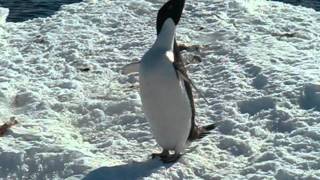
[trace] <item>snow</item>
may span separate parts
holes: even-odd
[[[151,134],[150,129],[141,109],[136,77],[121,75],[120,71],[123,66],[131,62],[139,60],[146,50],[155,41],[155,20],[157,11],[166,0],[147,0],[129,1],[121,0],[107,1],[96,0],[63,6],[54,16],[46,18],[39,18],[19,23],[3,22],[8,13],[6,9],[0,8],[0,125],[15,116],[19,123],[10,129],[6,135],[0,138],[0,179],[140,179],[309,179],[320,179],[320,78],[320,13],[310,9],[281,3],[262,0],[209,0],[187,1],[184,13],[177,30],[177,41],[186,45],[183,55],[189,62],[188,66],[189,74],[210,103],[206,104],[203,99],[196,97],[197,122],[202,125],[216,122],[218,126],[210,135],[199,141],[191,143],[180,160],[174,164],[164,165],[158,159],[150,160],[150,154],[159,150]]]

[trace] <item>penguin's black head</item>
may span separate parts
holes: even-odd
[[[157,19],[157,34],[159,34],[162,27],[162,26],[167,19],[170,18],[174,21],[175,25],[177,25],[179,21],[184,7],[185,1],[186,0],[170,0],[162,6],[158,12]]]

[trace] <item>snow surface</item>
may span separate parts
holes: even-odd
[[[320,179],[320,19],[320,13],[311,9],[262,0],[206,0],[188,1],[180,24],[177,30],[178,42],[188,45],[182,54],[190,62],[188,66],[190,75],[210,102],[209,106],[201,99],[196,96],[197,120],[200,125],[215,122],[219,125],[212,134],[188,147],[184,156],[175,164],[163,165],[158,159],[150,160],[150,154],[159,150],[150,132],[150,128],[143,114],[137,88],[137,77],[121,75],[120,70],[126,64],[140,59],[146,50],[155,41],[155,19],[157,11],[166,0],[137,0],[133,1],[121,0],[93,0],[65,6],[53,16],[48,18],[39,18],[20,23],[6,23],[2,21],[7,15],[7,10],[0,9],[0,125],[14,116],[20,123],[11,128],[7,134],[0,138],[0,179],[189,179]]]

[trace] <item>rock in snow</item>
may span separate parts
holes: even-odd
[[[146,50],[155,41],[155,23],[157,11],[166,0],[140,0],[136,1],[118,0],[95,0],[63,6],[53,17],[35,19],[19,23],[11,23],[3,21],[8,13],[7,9],[0,8],[0,125],[14,115],[20,123],[12,127],[0,140],[0,179],[176,179],[320,179],[320,113],[319,109],[320,47],[320,13],[311,9],[263,0],[209,0],[187,1],[185,10],[177,31],[177,38],[180,43],[200,47],[194,50],[183,51],[185,58],[199,57],[202,62],[189,62],[188,69],[192,78],[210,102],[208,106],[202,99],[196,97],[197,120],[200,125],[215,122],[219,125],[213,133],[200,141],[190,144],[181,159],[176,164],[164,165],[158,160],[150,160],[150,154],[158,149],[142,111],[135,78],[122,76],[119,69],[127,63],[139,60]]]

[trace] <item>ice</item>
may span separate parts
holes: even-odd
[[[150,160],[151,153],[160,151],[156,144],[142,110],[138,89],[138,80],[136,76],[121,75],[121,68],[129,63],[138,61],[155,40],[155,23],[157,11],[166,0],[113,1],[101,0],[89,1],[64,6],[51,17],[37,18],[20,23],[4,22],[9,10],[0,8],[0,126],[14,116],[19,123],[10,128],[6,134],[0,138],[0,179],[119,179],[123,178],[140,179],[254,179],[319,179],[320,157],[320,113],[319,109],[320,45],[320,14],[312,9],[264,0],[210,0],[188,1],[177,31],[177,38],[182,50],[183,56],[187,61],[187,68],[192,79],[208,100],[208,105],[195,92],[195,98],[198,124],[217,123],[217,128],[205,138],[189,145],[181,159],[176,164],[164,165],[158,159]]]
[[[6,21],[6,19],[9,13],[9,9],[7,8],[1,8],[0,6],[0,25],[4,24]]]

